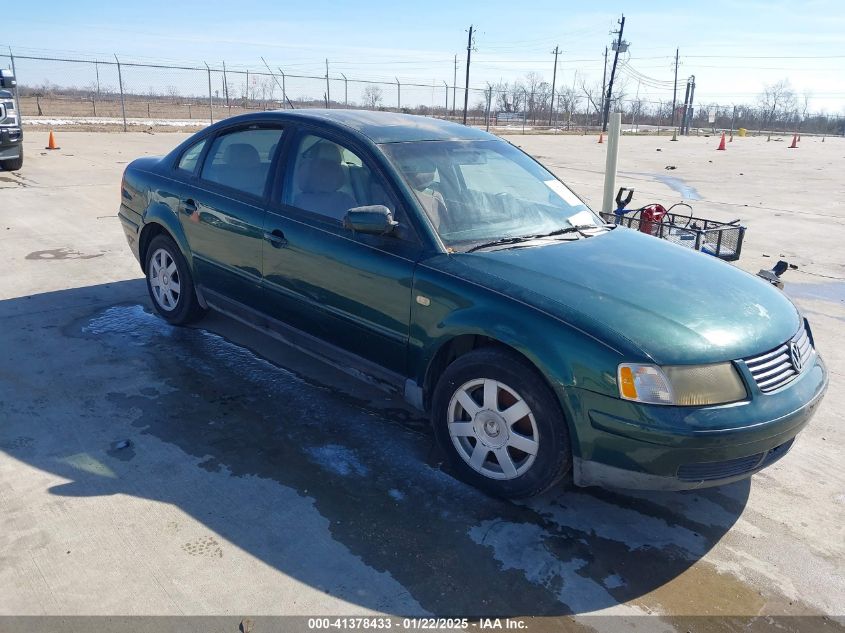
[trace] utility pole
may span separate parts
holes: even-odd
[[[682,117],[680,123],[680,135],[683,136],[686,124],[687,116],[687,111],[689,99],[690,88],[690,84],[689,79],[686,86],[684,105],[682,109]]]
[[[464,107],[463,114],[463,124],[466,125],[467,117],[468,101],[469,87],[470,67],[472,46],[473,26],[470,25],[468,34],[467,53],[465,89]]]
[[[329,70],[329,63],[327,58],[326,61],[326,89],[327,87],[326,94],[326,107],[329,108],[330,106],[330,93]]]
[[[687,136],[689,136],[689,124],[692,123],[692,119],[695,114],[695,110],[692,106],[693,103],[695,103],[695,75],[690,75],[690,101],[689,108],[687,111]]]
[[[555,88],[556,80],[556,71],[559,52],[559,47],[557,44],[556,47],[552,53],[555,57],[554,61],[553,74],[553,79],[551,88],[552,90],[551,95],[550,108],[549,125],[551,128],[553,119],[554,109]]]
[[[452,117],[456,116],[455,115],[456,103],[456,87],[457,79],[458,63],[457,54],[455,54],[454,59],[454,70],[453,81],[452,110]]]
[[[672,115],[672,127],[675,128],[676,110],[677,84],[678,69],[679,53],[679,49],[676,47],[675,66],[673,92]]]
[[[615,49],[614,59],[608,84],[603,117],[602,131],[606,133],[610,106],[611,105],[612,89],[620,51],[623,47],[623,42],[622,38],[624,29],[625,18],[623,14],[619,23],[620,27],[618,31],[613,33],[618,33],[618,36]]]
[[[607,67],[607,63],[608,51],[607,46],[605,46],[604,53],[604,67],[602,85],[601,100],[600,105],[602,116],[603,118],[605,96],[607,87],[606,83]]]

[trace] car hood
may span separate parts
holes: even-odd
[[[617,228],[590,238],[531,246],[451,255],[448,265],[458,275],[541,309],[624,352],[632,346],[661,365],[716,362],[756,355],[780,345],[796,332],[801,320],[795,307],[784,294],[765,281],[715,258],[629,229]]]

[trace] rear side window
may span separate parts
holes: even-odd
[[[203,140],[195,144],[185,151],[179,161],[178,165],[178,169],[184,171],[192,173],[195,171],[196,165],[206,143],[205,138]]]
[[[268,176],[272,159],[282,135],[282,128],[251,128],[232,132],[219,136],[213,141],[202,168],[201,178],[255,196],[262,196]]]

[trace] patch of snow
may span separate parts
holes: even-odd
[[[313,447],[306,450],[312,460],[325,469],[340,475],[345,476],[353,475],[364,476],[368,475],[368,470],[360,461],[352,450],[344,446],[335,444],[324,445],[326,446]]]

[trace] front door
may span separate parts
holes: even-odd
[[[265,219],[265,232],[280,235],[281,241],[264,243],[263,268],[266,309],[271,315],[315,336],[405,376],[413,272],[421,249],[404,211],[386,185],[384,178],[372,166],[363,150],[354,151],[344,144],[313,134],[301,133],[288,155],[280,200],[272,202]],[[400,225],[393,236],[356,235],[342,226],[342,218],[351,207],[382,204],[389,208]]]
[[[198,174],[185,187],[180,206],[180,217],[193,257],[197,281],[202,289],[222,294],[231,299],[253,307],[260,306],[261,290],[261,261],[267,186],[273,160],[283,131],[278,125],[252,124],[223,131],[216,136],[201,142],[210,143]]]

